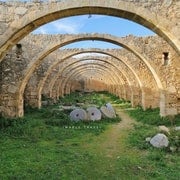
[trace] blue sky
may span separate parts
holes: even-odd
[[[122,37],[127,35],[132,34],[136,36],[145,36],[154,35],[154,33],[148,29],[138,24],[128,20],[120,18],[110,16],[98,15],[91,15],[91,17],[88,16],[90,15],[82,15],[80,16],[76,16],[65,18],[55,21],[52,22],[42,26],[34,31],[32,32],[35,34],[43,33],[44,34],[63,34],[70,33],[68,34],[89,33],[94,33],[113,34],[111,35]],[[78,47],[83,48],[115,48],[119,47],[113,44],[100,41],[80,41],[82,42],[73,43],[63,47],[66,48],[74,48]]]

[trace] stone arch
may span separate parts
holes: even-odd
[[[61,83],[60,81],[59,87],[61,87],[61,94],[64,94],[64,88],[66,84],[68,81],[69,80],[70,80],[72,76],[74,76],[84,70],[85,71],[89,69],[89,70],[93,68],[85,66],[80,65],[78,68],[77,67],[73,73],[71,70],[71,72],[67,78],[66,77],[62,84]],[[109,73],[108,67],[102,67],[101,65],[97,64],[96,66],[96,70],[100,70],[103,72],[101,73],[105,72]],[[115,84],[116,83],[118,83],[118,78],[117,75],[115,79],[115,77],[111,77],[112,82]],[[98,66],[98,69],[97,68]]]
[[[138,77],[134,71],[131,67],[127,65],[131,70],[132,72],[133,70],[133,73],[138,81],[140,85],[141,86],[142,86],[141,82]],[[103,53],[109,55],[110,55],[119,60],[117,57],[115,57],[113,53],[109,54],[111,53]],[[79,51],[77,54],[77,52],[73,54],[74,55],[79,54]],[[94,52],[98,52],[99,53],[101,51],[96,51],[98,50],[94,51]],[[86,52],[92,52],[87,50],[86,50]],[[40,95],[41,94],[37,95],[40,96]],[[70,57],[69,55],[68,57]],[[41,83],[40,82],[40,84],[41,84]],[[40,89],[40,91],[41,91],[41,90]],[[71,56],[72,56],[72,55],[71,55]]]
[[[178,29],[177,25],[174,27],[174,21],[165,16],[158,8],[154,1],[146,6],[143,5],[144,2],[140,3],[136,3],[116,0],[113,0],[106,2],[102,0],[96,1],[88,1],[84,2],[84,0],[78,0],[78,4],[76,0],[68,0],[65,2],[56,2],[44,4],[36,4],[32,5],[29,9],[24,9],[26,10],[21,19],[18,19],[18,14],[14,14],[14,21],[11,22],[9,27],[5,33],[3,34],[4,38],[2,39],[0,52],[1,52],[0,57],[17,42],[24,37],[29,33],[38,27],[51,21],[65,17],[87,14],[101,14],[124,18],[139,23],[155,32],[162,37],[180,54],[180,44],[178,39],[177,41]],[[150,9],[154,4],[155,8]],[[178,6],[178,4],[175,5]]]
[[[123,47],[131,52],[141,60],[143,60],[142,61],[150,71],[152,74],[152,76],[155,80],[158,88],[161,90],[163,89],[163,86],[157,74],[150,64],[148,60],[139,53],[134,46],[126,44],[125,45],[125,41],[122,40],[117,37],[105,34],[83,34],[79,35],[74,35],[64,36],[67,38],[60,39],[58,40],[54,43],[48,45],[48,48],[47,48],[31,61],[25,74],[23,78],[23,80],[20,86],[22,87],[19,87],[23,89],[25,88],[24,85],[25,85],[24,81],[26,81],[27,82],[34,71],[39,65],[47,55],[61,47],[71,43],[87,40],[98,40],[112,43]]]
[[[158,12],[161,14],[157,16],[155,15],[157,14],[153,13],[153,16],[156,17],[155,21],[153,21],[153,22],[157,22],[157,28],[156,27],[154,31],[158,31],[159,27],[168,27],[166,28],[163,29],[164,32],[168,31],[173,33],[171,34],[177,34],[174,32],[177,32],[172,25],[170,20],[168,19],[162,18],[161,12]],[[7,45],[7,49],[13,44],[17,41],[19,37],[17,36],[16,36],[18,32],[22,28],[18,28],[23,26],[21,25],[24,24],[23,28],[24,26],[24,29],[27,24],[28,26],[28,22],[34,22],[34,24],[33,23],[30,25],[35,25],[38,27],[41,24],[35,24],[36,15],[34,12],[34,16],[30,17],[32,18],[27,17],[26,19],[21,18],[25,21],[23,23],[19,22],[19,26],[15,27],[11,26],[13,28],[15,28],[11,31],[16,33],[14,35],[14,42],[12,39],[7,43],[9,43],[9,47]],[[57,18],[55,15],[55,13],[60,12],[62,7],[57,7],[54,5],[52,5],[52,9],[54,8],[61,9],[56,11],[53,11],[49,12],[45,11],[50,14],[45,14],[48,16],[43,16],[43,14],[43,13],[41,14],[42,16],[38,16],[41,18],[42,17],[46,17],[44,21],[42,21],[44,23],[45,23],[52,20],[54,18],[50,19],[47,18],[51,16]],[[96,4],[93,6],[89,6],[93,4],[88,4],[91,2],[87,2],[87,5],[86,3],[82,5],[82,6],[84,10],[89,8],[89,10],[96,6]],[[139,14],[143,14],[142,13],[139,9],[134,15],[136,14],[139,19]],[[111,6],[107,8],[110,12],[115,6],[110,5]],[[169,39],[173,38],[174,41],[178,38],[174,38],[179,36],[169,36]],[[176,44],[178,48],[178,50],[177,52],[179,53],[179,40],[178,39]],[[152,23],[152,21],[149,20],[152,19],[154,20],[150,15],[148,20]],[[133,15],[133,10],[130,8],[128,12],[132,12],[132,14],[131,15]],[[31,31],[31,29],[27,29],[27,33]],[[165,20],[165,25],[162,24],[163,20]],[[126,10],[124,9],[125,10],[121,10],[125,12],[123,13],[126,14]],[[158,20],[159,21],[161,22],[159,26],[158,24]],[[118,8],[119,10],[119,6],[117,6],[114,10]],[[144,16],[148,17],[148,15],[146,13]],[[66,15],[68,16],[73,15],[75,14],[69,14],[71,15]],[[99,2],[97,2],[97,4],[102,4]],[[4,40],[2,37],[2,42],[4,42]],[[119,2],[123,4],[125,2]],[[108,6],[109,2],[107,5],[105,2],[106,6]],[[100,10],[102,8],[104,8],[100,6]],[[125,8],[127,9],[131,6],[127,6],[128,8]],[[78,9],[74,9],[74,13],[76,10]],[[148,9],[146,12],[150,12]],[[132,18],[136,19],[136,16]],[[131,2],[130,5],[132,5],[134,6]],[[123,9],[124,6],[120,7]],[[118,15],[116,16],[122,16],[120,15],[116,14]],[[142,6],[141,9],[142,10],[143,10]],[[32,30],[34,27],[32,26]],[[4,36],[5,38],[8,36]],[[113,2],[117,3],[116,1]],[[40,20],[39,23],[41,23],[41,22]],[[171,27],[172,29],[172,30],[170,29]],[[42,11],[45,12],[44,10]],[[39,10],[38,13],[39,15]],[[38,19],[41,20],[43,19]],[[25,31],[24,34],[26,33]],[[75,2],[74,0],[73,2]],[[93,1],[92,3],[94,3]],[[136,7],[138,7],[137,5]],[[52,13],[54,12],[54,14]],[[63,14],[62,16],[64,16]],[[130,15],[130,19],[131,17]],[[161,21],[162,19],[162,23]],[[26,79],[25,81],[27,81]],[[104,10],[105,12],[105,9]],[[29,10],[28,11],[29,13]],[[178,23],[177,24],[178,26]],[[168,32],[167,33],[168,35]],[[4,53],[4,50],[3,51]],[[21,90],[20,91],[21,93]]]
[[[97,75],[95,76],[100,75],[102,75],[100,76],[106,77],[107,81],[106,80],[106,85],[110,83],[114,83],[112,84],[116,83],[115,79],[111,77],[109,79],[108,75],[106,75],[108,71],[106,72],[107,71],[103,69],[103,71],[100,67],[100,69],[95,68],[97,69],[94,69],[93,72]],[[91,71],[92,73],[92,69],[90,68],[86,68],[82,67],[78,72],[74,72],[72,76],[71,77],[73,76],[74,77],[73,79],[77,80],[75,79],[79,77],[77,76],[81,76],[85,73],[86,74]],[[61,91],[61,95],[63,95],[62,93],[65,92],[67,92],[66,88],[67,89],[71,87],[71,81],[72,81],[70,78],[69,80],[64,86],[64,92],[63,90],[60,86],[61,86],[62,81],[60,81],[59,85],[58,84],[60,91]],[[96,81],[98,81],[97,78]],[[69,83],[69,87],[68,85]]]
[[[140,87],[141,89],[142,85],[142,84],[138,76],[132,68],[127,64],[126,63],[126,62],[121,59],[120,59],[117,57],[112,53],[97,49],[83,50],[82,52],[81,48],[79,51],[73,52],[70,54],[62,58],[63,59],[59,61],[61,62],[65,62],[63,61],[66,60],[71,57],[75,55],[77,55],[83,53],[90,53],[88,52],[95,53],[93,52],[97,53],[101,53],[112,57],[115,59],[117,59],[117,61],[122,61],[132,72]],[[48,68],[48,70],[45,77],[44,78],[40,83],[39,81],[39,85],[38,90],[39,88],[38,92],[39,91],[38,97],[42,96],[41,95],[42,88],[48,76],[51,71],[59,62],[57,60],[57,64],[56,62],[54,65],[53,64],[49,70]]]
[[[120,59],[115,55],[112,53],[104,51],[106,50],[96,49],[81,50],[81,48],[79,51],[73,52],[66,56],[63,56],[62,60],[60,61],[63,62],[69,58],[73,56],[78,55],[84,53],[99,53],[110,56],[117,60],[118,61],[122,61],[132,72],[136,78],[136,80],[137,80],[140,87],[141,88],[143,86],[140,79],[134,70],[122,59]],[[56,63],[49,69],[48,70],[45,77],[44,78],[39,84],[39,88],[37,88],[41,91],[42,90],[41,86],[42,87],[47,77],[51,71],[57,64],[58,62],[59,64],[59,60],[58,59],[57,63]]]
[[[49,87],[51,90],[49,91],[52,91],[52,88],[50,87],[53,87],[55,82],[58,78],[59,75],[60,77],[62,73],[66,71],[64,70],[69,70],[71,67],[72,66],[76,64],[76,63],[80,63],[83,61],[78,59],[77,60],[75,59],[70,59],[69,62],[69,64],[65,64],[65,67],[64,65],[60,71],[55,74],[57,75],[53,74],[53,80],[52,78],[51,82],[48,82],[49,86]],[[109,63],[107,64],[112,64],[112,66],[116,67],[110,62],[104,60],[100,60],[98,61]],[[119,71],[117,68],[116,71]],[[42,86],[41,90],[43,88]],[[37,93],[40,94],[42,93]],[[114,72],[113,73],[114,75]]]
[[[125,75],[121,72],[119,70],[113,63],[106,60],[100,59],[101,58],[96,58],[92,57],[91,59],[83,58],[75,60],[74,61],[70,59],[70,63],[66,66],[61,69],[61,71],[59,71],[51,81],[49,84],[51,85],[48,87],[51,87],[50,91],[52,91],[52,90],[54,86],[55,81],[57,80],[60,75],[61,77],[61,73],[62,75],[67,69],[67,71],[72,68],[73,68],[73,65],[79,64],[87,61],[92,59],[94,61],[97,63],[98,62],[106,63],[107,66],[107,63],[110,67],[111,70],[111,66],[115,71],[115,72],[122,73],[122,74],[125,78]],[[122,79],[121,81],[120,77],[119,75],[119,79],[121,82],[122,84]],[[114,75],[114,71],[112,71],[113,76]],[[88,64],[90,64],[89,62]],[[126,78],[127,80],[127,77]]]
[[[38,107],[40,107],[40,103],[41,99],[40,100],[41,94],[41,92],[43,88],[45,82],[48,76],[55,66],[57,66],[57,64],[62,63],[64,62],[62,61],[58,62],[58,61],[49,69],[52,70],[48,73],[46,73],[46,77],[44,77],[42,81],[38,83],[38,95],[37,96],[39,97],[38,102]],[[53,86],[53,84],[48,82],[48,84],[51,84],[48,86]],[[63,69],[62,68],[61,72],[64,70],[64,66]],[[55,79],[58,77],[55,77],[57,76],[53,77]],[[69,59],[64,58],[67,60]],[[107,60],[106,62],[108,62]],[[110,63],[112,63],[111,61]],[[73,57],[73,54],[72,55]]]
[[[71,66],[79,62],[83,62],[89,60],[94,60],[104,62],[108,64],[112,64],[110,65],[113,66],[117,71],[122,73],[123,76],[126,80],[127,81],[130,88],[131,94],[131,98],[127,100],[131,100],[132,104],[133,105],[134,105],[134,101],[133,94],[134,93],[132,87],[133,87],[133,83],[129,80],[128,76],[125,71],[120,70],[122,71],[120,71],[118,67],[112,62],[107,61],[109,60],[104,59],[101,57],[83,57],[73,62],[71,60],[71,63],[70,63],[64,68],[59,72],[57,73],[56,74],[52,81],[52,84],[50,81],[49,85],[50,83],[50,87],[54,87],[54,84],[55,82],[62,73],[67,69],[71,68]],[[126,92],[125,87],[124,88],[124,92],[123,94],[127,93]],[[128,97],[122,96],[124,97],[120,97],[125,99]],[[113,73],[114,71],[112,70],[111,72]]]
[[[22,108],[19,106],[20,105],[24,102],[22,102],[22,98],[21,98],[18,100],[21,102],[17,103],[17,107],[18,106],[21,108],[18,109]],[[23,90],[18,91],[20,92],[20,96],[22,96],[23,92],[22,94]],[[20,111],[18,110],[20,113],[21,115],[22,109]],[[26,83],[26,81],[24,81],[24,86]]]
[[[136,51],[134,47],[131,47],[127,45],[124,45],[123,42],[119,41],[117,41],[117,37],[114,37],[110,35],[101,35],[101,36],[98,34],[90,34],[89,36],[85,34],[86,35],[79,35],[75,36],[70,35],[68,40],[64,39],[61,39],[61,41],[52,44],[38,56],[38,58],[34,58],[34,59],[30,64],[28,67],[30,67],[25,74],[25,76],[23,79],[21,84],[20,85],[19,92],[16,93],[18,97],[19,96],[20,103],[18,103],[18,105],[21,109],[23,108],[19,106],[23,106],[22,101],[23,97],[22,96],[22,92],[24,92],[24,90],[28,80],[29,80],[31,75],[35,69],[36,68],[37,68],[44,58],[52,52],[61,47],[70,43],[79,41],[83,40],[87,40],[89,39],[94,40],[92,39],[98,40],[96,39],[107,41],[105,42],[110,42],[121,46],[121,45],[132,52],[139,58],[144,62],[149,69],[153,76],[157,84],[157,86],[160,90],[163,89],[162,84],[158,76],[155,71],[151,66],[147,60],[139,53]],[[23,115],[22,110],[20,110],[22,115],[21,116]]]
[[[76,69],[82,67],[86,68],[88,66],[93,66],[94,68],[95,64],[97,66],[101,66],[97,68],[103,68],[101,67],[106,68],[109,70],[109,67],[108,66],[101,63],[100,65],[100,62],[96,63],[98,62],[94,63],[96,62],[93,63],[81,64],[79,66],[79,63],[76,67],[72,67],[72,68],[70,67],[67,69],[69,73],[70,70],[72,74],[72,72],[78,70]],[[61,85],[64,85],[60,87],[63,89],[64,91],[63,87],[64,89],[66,78]],[[71,75],[67,75],[67,80],[70,76]],[[118,73],[117,75],[115,74],[117,78],[117,81],[118,79]],[[112,71],[109,71],[109,73],[112,73]],[[117,82],[116,80],[116,84],[118,84],[118,81]],[[125,81],[124,83],[126,83]]]
[[[71,93],[72,92],[75,90],[74,81],[81,81],[81,83],[84,79],[84,83],[86,88],[84,90],[85,92],[98,91],[108,91],[108,87],[107,89],[108,84],[112,83],[112,80],[109,79],[108,75],[107,75],[96,70],[93,71],[96,77],[99,77],[97,78],[93,77],[91,73],[93,72],[89,69],[85,69],[80,71],[79,71],[75,74],[77,75],[73,75],[73,79],[70,79],[67,83],[65,87],[66,87],[65,92]],[[106,83],[102,81],[103,79],[104,78],[106,79]],[[89,84],[90,86],[87,85]],[[93,83],[93,88],[92,86]]]
[[[127,78],[127,76],[126,76],[121,72],[119,70],[116,66],[105,60],[101,60],[99,57],[99,59],[95,58],[92,60],[96,60],[98,62],[105,62],[107,64],[111,65],[110,70],[112,66],[112,68],[115,68],[114,71],[113,71],[110,72],[114,74],[114,72],[115,71],[115,72],[119,73],[117,74],[122,73],[122,75],[126,80]],[[67,69],[67,70],[71,68],[71,66],[72,66],[80,62],[84,62],[88,60],[89,59],[84,58],[79,60],[78,60],[73,63],[70,64],[63,69],[64,70],[58,73],[57,72],[57,76],[58,76],[62,73]],[[119,74],[118,77],[120,82],[118,83],[121,83],[123,85],[123,81],[124,83],[126,82],[122,79],[121,81],[122,76],[121,79]],[[125,87],[124,86],[122,87],[124,92],[125,94]]]
[[[106,70],[104,71],[100,69],[96,69],[98,68],[94,69],[93,71],[96,75],[97,76],[101,77],[106,79],[106,83],[105,84],[107,85],[103,85],[105,86],[103,90],[108,91],[107,84],[113,83],[114,83],[114,81],[111,76],[110,78],[107,74]],[[84,69],[83,67],[82,69],[75,73],[76,74],[72,76],[75,77],[76,77],[75,79],[75,81],[77,77],[77,79],[81,79],[79,78],[81,75],[83,80],[83,74],[86,74],[86,78],[88,73],[90,74],[87,76],[91,76],[92,78],[92,70],[88,68]],[[72,91],[71,91],[73,84],[73,82],[71,85],[71,79],[69,84],[70,92],[74,92]],[[87,90],[91,92],[92,89],[88,89],[90,88],[86,89]],[[98,82],[98,77],[97,79],[93,79],[97,82]],[[61,81],[58,86],[60,87],[61,84]],[[61,90],[60,88],[58,89]],[[93,90],[95,90],[94,88]],[[90,83],[90,80],[89,81]],[[99,92],[99,89],[98,90]]]

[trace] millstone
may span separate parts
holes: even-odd
[[[87,120],[87,114],[85,110],[81,109],[77,109],[73,110],[70,114],[70,118],[72,121],[76,121],[77,122],[81,120]]]
[[[115,116],[113,112],[106,107],[104,106],[103,105],[100,109],[102,113],[105,117],[112,118],[116,117]]]
[[[97,120],[101,120],[101,118],[102,114],[101,114],[100,110],[99,110],[95,107],[89,107],[88,109],[87,107],[87,112],[88,120],[97,121]]]
[[[108,110],[109,108],[110,112],[111,110],[114,115],[115,118],[116,116],[116,115],[115,111],[113,107],[110,103],[107,103],[106,106]]]

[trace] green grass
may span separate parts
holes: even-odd
[[[134,128],[129,134],[127,140],[127,144],[129,144],[129,147],[134,147],[138,149],[141,153],[145,153],[144,158],[145,156],[144,163],[145,164],[149,162],[152,165],[146,171],[147,175],[148,173],[151,178],[149,179],[165,179],[178,180],[180,177],[180,159],[179,152],[178,148],[180,148],[180,132],[176,131],[173,130],[174,126],[179,126],[180,124],[180,116],[176,115],[173,119],[168,117],[164,118],[159,116],[159,109],[148,109],[145,111],[140,107],[136,107],[138,108],[130,109],[126,110],[127,113],[134,119],[139,123],[134,124]],[[145,142],[147,137],[152,137],[158,133],[159,133],[158,126],[160,125],[164,125],[170,129],[170,135],[165,133],[168,137],[169,141],[170,142],[168,147],[159,149],[152,147],[149,142]],[[175,152],[170,151],[170,147],[175,147],[177,148]]]
[[[61,105],[71,105],[82,102],[86,104],[96,104],[100,106],[108,102],[115,104],[119,107],[129,107],[129,102],[125,102],[112,95],[106,93],[94,93],[90,94],[74,93],[62,98],[56,105],[45,107],[39,110],[37,109],[27,108],[24,118],[9,120],[11,119],[0,119],[0,179],[4,180],[9,179],[25,179],[30,180],[43,179],[73,179],[82,180],[86,179],[91,180],[97,179],[108,180],[110,179],[115,180],[119,179],[126,180],[146,179],[163,180],[167,179],[174,180],[178,180],[180,176],[180,160],[177,152],[173,153],[163,149],[158,149],[152,148],[149,144],[145,142],[145,138],[152,135],[157,132],[157,126],[160,121],[156,119],[149,122],[148,119],[158,115],[157,110],[149,111],[152,113],[143,112],[139,109],[128,111],[132,117],[136,118],[138,122],[133,129],[129,129],[123,128],[117,132],[116,136],[113,136],[115,129],[121,118],[107,119],[97,122],[81,122],[75,123],[70,121],[69,116],[69,111],[57,111],[56,109]]]
[[[170,149],[170,147],[175,147],[176,149],[173,156],[179,159],[178,157],[180,145],[180,133],[179,131],[175,131],[174,128],[176,126],[180,126],[180,115],[177,115],[172,118],[173,117],[161,117],[159,114],[159,109],[148,109],[144,111],[141,107],[136,107],[138,108],[130,109],[126,110],[127,113],[138,122],[140,122],[138,124],[134,125],[134,130],[129,133],[128,142],[133,146],[139,148],[137,149],[145,150],[149,150],[154,156],[159,155],[159,153],[163,154],[163,158],[164,157],[168,154],[169,154],[173,153]],[[161,125],[164,125],[169,128],[170,132],[170,134],[169,134],[165,132],[161,132],[165,134],[168,138],[169,142],[169,146],[167,148],[163,148],[159,150],[152,147],[149,142],[144,141],[148,137],[152,137],[156,135],[157,133],[161,133],[157,127]]]
[[[90,104],[94,104],[100,107],[101,106],[108,102],[106,100],[102,98],[102,94],[93,92],[91,93],[79,93],[75,92],[65,96],[64,98],[60,98],[59,103],[59,104],[66,105],[76,105],[78,103]]]
[[[180,114],[177,115],[173,117],[161,117],[159,114],[159,108],[153,109],[148,109],[144,111],[141,107],[138,107],[133,109],[127,110],[127,112],[131,117],[135,119],[139,122],[140,122],[151,125],[164,125],[169,126],[173,125],[180,126]]]

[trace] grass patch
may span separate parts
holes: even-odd
[[[174,131],[174,126],[179,126],[180,124],[179,120],[180,116],[178,115],[174,117],[173,122],[170,116],[170,118],[167,117],[165,118],[159,116],[159,109],[149,109],[145,111],[140,107],[126,110],[129,115],[139,123],[134,125],[134,129],[130,132],[126,141],[126,145],[127,143],[129,148],[134,148],[141,152],[143,160],[142,165],[142,170],[147,167],[147,163],[152,164],[145,170],[147,174],[147,179],[167,179],[178,180],[180,177],[180,158],[179,154],[180,142],[180,131]],[[147,137],[152,137],[161,131],[157,129],[159,125],[164,125],[170,129],[170,134],[165,134],[168,136],[169,144],[168,148],[163,148],[159,149],[155,148],[148,142],[146,140]],[[171,152],[170,147],[176,148],[177,149]]]
[[[177,115],[173,117],[161,117],[159,114],[159,108],[153,109],[148,109],[144,111],[141,107],[138,107],[133,109],[127,110],[127,113],[133,118],[139,122],[141,122],[145,124],[154,125],[164,125],[169,126],[173,125],[180,126],[180,114]]]
[[[140,112],[136,117],[141,117],[144,122],[136,125],[134,130],[122,128],[117,130],[116,128],[121,118],[105,119],[95,122],[71,122],[69,118],[69,111],[57,111],[58,107],[62,105],[75,105],[78,103],[103,105],[108,102],[114,103],[118,107],[124,108],[129,106],[129,102],[125,102],[122,100],[118,100],[116,96],[111,95],[106,92],[104,93],[89,93],[85,94],[79,93],[74,93],[60,99],[56,105],[44,107],[40,110],[31,108],[26,109],[25,117],[11,120],[2,118],[0,120],[0,179],[49,179],[99,179],[107,180],[111,179],[134,180],[145,179],[149,180],[154,179],[172,179],[177,180],[180,176],[180,163],[178,153],[168,153],[162,150],[158,150],[151,147],[145,141],[146,136],[152,136],[156,130],[156,125],[155,120],[149,124],[147,119],[153,112],[144,114],[142,117]],[[127,111],[133,115],[133,111]],[[158,113],[154,112],[154,116]]]
[[[152,161],[153,164],[159,168],[159,166],[164,166],[166,172],[168,175],[167,168],[169,168],[169,166],[165,163],[170,163],[167,161],[170,161],[171,167],[175,173],[174,179],[178,179],[179,175],[180,175],[175,169],[174,164],[171,163],[172,159],[179,161],[180,159],[178,155],[179,154],[180,146],[180,132],[174,130],[174,127],[180,125],[179,118],[180,120],[179,115],[177,115],[173,118],[173,122],[171,117],[160,117],[159,113],[159,109],[148,109],[145,111],[140,107],[136,107],[138,108],[127,110],[128,114],[132,117],[138,122],[140,122],[138,124],[134,125],[134,129],[130,132],[127,141],[128,144],[129,142],[130,147],[135,147],[141,150],[142,151],[144,150],[148,152],[148,159]],[[152,147],[149,142],[146,141],[146,138],[149,137],[151,138],[157,134],[158,133],[163,133],[167,136],[169,141],[169,145],[168,147],[159,149]],[[169,128],[170,132],[170,134],[164,132],[160,132],[158,128],[159,125],[164,125]],[[167,156],[170,158],[169,160],[165,157]],[[174,147],[174,150],[170,149]]]

